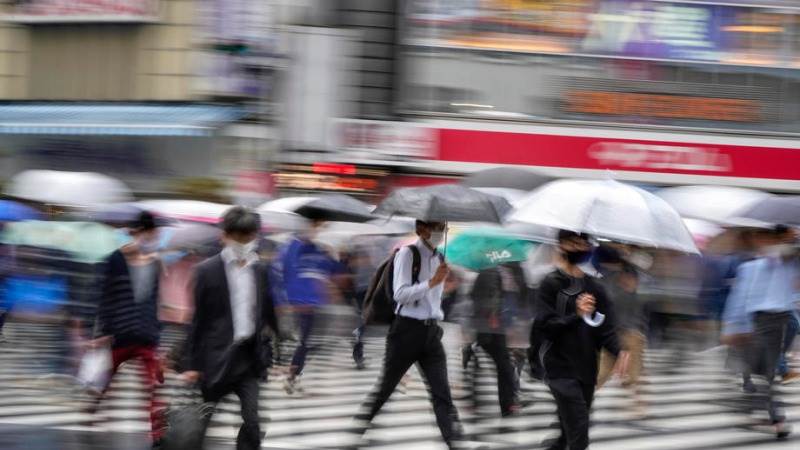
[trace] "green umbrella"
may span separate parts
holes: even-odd
[[[12,245],[22,245],[54,249],[71,253],[76,260],[84,262],[93,263],[101,261],[112,252],[120,246],[120,235],[112,228],[95,222],[62,222],[40,221],[21,221],[7,224],[0,236],[0,242]]]
[[[468,229],[460,233],[447,244],[446,254],[443,249],[439,249],[446,257],[448,263],[460,266],[471,270],[478,271],[497,266],[504,263],[524,261],[535,244],[532,242],[513,235],[502,228],[484,228]]]

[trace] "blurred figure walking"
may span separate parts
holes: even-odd
[[[612,309],[616,320],[618,336],[621,342],[622,347],[626,349],[630,356],[626,377],[621,384],[633,392],[637,418],[645,415],[645,405],[639,393],[639,380],[643,367],[647,330],[646,308],[637,294],[639,275],[633,265],[623,259],[618,250],[609,246],[600,246],[597,250],[596,260],[599,265],[598,269],[603,276],[601,282],[609,296],[613,301]],[[601,355],[597,385],[598,389],[604,386],[612,377],[616,360],[608,351],[604,350]]]
[[[507,346],[506,330],[513,318],[507,312],[520,302],[520,298],[526,297],[527,290],[521,266],[517,263],[509,263],[481,271],[475,281],[471,294],[473,305],[473,315],[472,324],[476,332],[476,343],[487,352],[495,363],[497,374],[498,397],[502,417],[516,415],[519,410],[517,373]],[[474,351],[471,344],[463,350],[463,364],[466,369]]]
[[[235,393],[240,400],[243,423],[237,436],[237,450],[255,450],[261,447],[262,436],[259,413],[259,381],[265,379],[272,360],[270,340],[264,336],[265,326],[275,335],[278,329],[267,269],[260,261],[256,251],[260,220],[256,213],[238,206],[226,211],[222,222],[225,246],[221,253],[200,264],[196,269],[194,292],[195,310],[190,332],[187,338],[187,371],[182,375],[188,383],[200,383],[204,401],[216,404],[228,394]]]
[[[616,334],[611,303],[601,285],[592,277],[584,273],[578,265],[588,260],[592,250],[588,235],[563,230],[558,233],[558,242],[560,258],[557,269],[542,279],[534,306],[534,322],[531,334],[531,360],[540,367],[537,371],[541,373],[555,400],[561,428],[560,437],[548,443],[551,450],[583,450],[589,447],[590,411],[597,381],[599,350],[604,347],[617,361],[617,373],[623,373],[627,369],[628,354],[622,350]]]
[[[772,426],[777,437],[784,438],[790,433],[790,427],[785,423],[786,419],[773,388],[776,372],[783,353],[788,328],[796,309],[797,284],[800,279],[800,269],[795,246],[796,232],[779,224],[772,230],[758,232],[754,238],[760,257],[741,265],[737,271],[737,277],[723,315],[723,335],[726,342],[741,341],[740,336],[747,336],[747,348],[746,361],[752,374],[764,377],[767,386],[757,386],[748,410],[766,409]]]
[[[288,302],[294,312],[299,335],[299,342],[293,356],[287,377],[284,382],[284,390],[290,395],[303,390],[299,380],[303,372],[310,348],[309,340],[317,319],[318,309],[326,303],[333,288],[333,278],[340,270],[338,262],[314,242],[316,235],[325,222],[321,219],[311,217],[310,229],[295,236],[285,247],[280,257],[282,279]]]
[[[443,242],[445,223],[417,221],[415,230],[420,239],[413,245],[401,248],[394,256],[393,275],[393,298],[396,303],[395,318],[390,327],[386,342],[386,351],[381,378],[376,388],[362,407],[365,412],[356,418],[364,421],[363,427],[367,428],[391,395],[409,368],[416,363],[425,378],[430,394],[438,427],[445,442],[451,448],[458,448],[463,432],[452,398],[448,379],[446,355],[441,340],[444,332],[438,323],[445,318],[441,306],[444,284],[450,270],[436,249]]]
[[[163,426],[162,410],[163,406],[156,396],[155,386],[164,382],[163,374],[157,353],[161,327],[158,316],[159,280],[162,264],[157,253],[158,244],[154,216],[144,210],[130,228],[130,233],[134,240],[111,254],[105,263],[101,279],[100,298],[96,324],[96,334],[92,346],[97,348],[111,346],[112,374],[101,394],[94,399],[88,409],[94,414],[114,375],[124,362],[139,358],[145,366],[146,393],[150,402],[151,435],[154,447],[158,446]]]

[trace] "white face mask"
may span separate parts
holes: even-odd
[[[791,256],[795,254],[796,250],[794,246],[790,244],[779,244],[770,247],[767,252],[770,256],[775,257],[786,257]]]
[[[234,241],[229,241],[226,246],[230,249],[237,260],[244,260],[246,259],[256,252],[257,246],[257,242],[254,240],[244,244]]]
[[[437,247],[444,241],[444,237],[445,233],[442,231],[433,231],[435,232],[431,232],[431,236],[428,240],[428,244],[432,247],[436,248]]]

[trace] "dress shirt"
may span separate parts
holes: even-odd
[[[254,253],[247,256],[244,261],[238,260],[230,249],[226,248],[220,253],[225,265],[226,275],[228,283],[234,333],[234,342],[241,342],[247,340],[255,334],[256,320],[256,283],[253,265],[258,261],[258,256]]]
[[[421,261],[418,283],[412,285],[412,277],[413,255],[411,250],[406,247],[401,248],[396,255],[394,261],[393,284],[394,298],[398,305],[396,313],[401,316],[421,320],[434,319],[443,321],[444,315],[441,306],[444,282],[432,288],[429,287],[429,282],[441,263],[441,257],[438,252],[430,249],[421,241],[417,241],[414,246],[419,250]]]
[[[759,312],[787,312],[796,310],[797,290],[798,277],[800,272],[796,259],[788,261],[774,257],[763,257],[743,264],[738,268],[736,279],[727,302],[723,317],[726,327],[726,334],[744,333],[752,331],[752,314]]]

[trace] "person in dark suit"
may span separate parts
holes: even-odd
[[[197,266],[194,290],[195,312],[187,343],[188,371],[182,375],[188,383],[199,383],[205,402],[216,403],[231,392],[239,397],[243,422],[237,438],[237,450],[254,450],[260,448],[262,436],[258,412],[259,381],[265,378],[272,359],[270,339],[263,334],[266,325],[275,333],[278,329],[267,269],[260,261],[256,251],[260,219],[257,214],[245,208],[237,206],[230,209],[223,216],[224,239],[225,247],[220,253]]]

